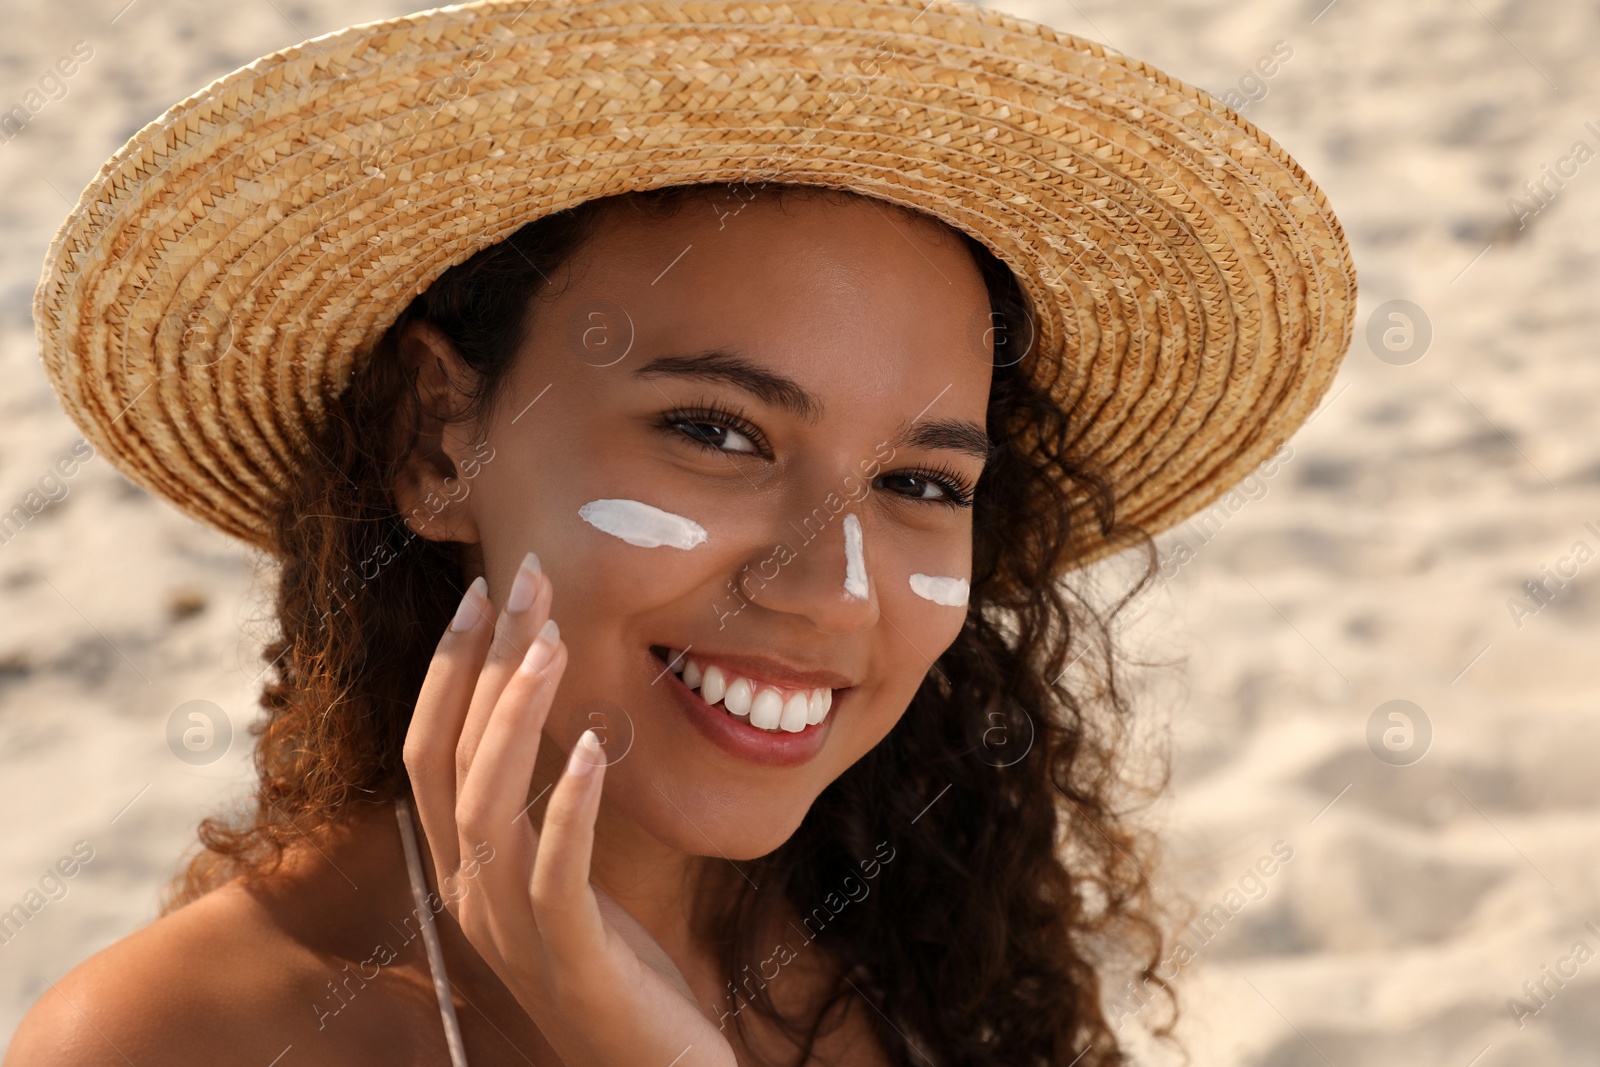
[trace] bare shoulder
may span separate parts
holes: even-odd
[[[43,994],[25,1016],[0,1067],[85,1067],[136,1063],[143,1067],[231,1062],[301,1067],[329,1064],[403,1064],[435,1062],[444,1042],[430,979],[417,969],[427,963],[419,947],[408,950],[377,973],[356,974],[392,904],[394,874],[370,859],[372,841],[382,842],[381,820],[368,820],[337,855],[337,865],[290,858],[271,876],[229,882],[123,938],[78,965]]]
[[[280,934],[252,894],[232,882],[126,936],[78,965],[40,997],[24,1018],[9,1047],[3,1067],[33,1067],[37,1065],[182,1064],[238,1059],[269,1064],[287,1043],[280,1014],[270,1003],[293,990],[297,977],[315,973],[314,959],[293,939]]]

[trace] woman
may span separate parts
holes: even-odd
[[[1143,866],[1151,847],[1120,810],[1119,739],[1125,713],[1106,621],[1058,581],[1064,572],[1135,543],[1207,503],[1309,415],[1348,342],[1353,283],[1341,234],[1317,191],[1267,139],[1219,141],[1239,171],[1197,161],[1184,135],[1092,154],[1127,200],[1120,215],[1090,201],[1075,228],[1046,223],[1081,160],[1052,178],[1009,167],[1017,193],[951,205],[928,188],[978,189],[998,171],[907,106],[969,65],[1077,57],[1149,132],[1177,113],[1171,79],[1028,23],[963,5],[809,4],[759,29],[763,43],[879,67],[802,136],[735,124],[694,96],[707,85],[771,102],[777,82],[729,89],[749,67],[751,12],[734,3],[620,22],[607,9],[480,4],[348,30],[236,72],[162,127],[172,154],[125,148],[84,197],[120,206],[69,218],[36,301],[50,368],[90,359],[102,375],[51,370],[66,403],[134,478],[273,554],[279,567],[256,810],[234,825],[211,820],[161,919],[82,964],[37,1003],[5,1063],[216,1062],[660,1064],[1119,1063],[1119,1034],[1099,1004],[1103,985],[1129,957],[1154,995],[1163,941]],[[162,193],[195,195],[189,151],[247,168],[213,185],[211,252],[141,235],[184,220]],[[986,136],[1025,157],[1084,140],[1037,116]],[[420,53],[436,73],[475,56],[461,95],[407,109]],[[355,165],[349,185],[291,165],[356,132]],[[915,127],[924,161],[885,177],[850,114],[902,154]],[[1002,121],[998,79],[940,122]],[[751,184],[733,133],[767,144],[777,180]],[[1152,241],[1119,265],[1089,215]],[[631,162],[591,143],[601,126],[665,167]],[[119,162],[144,167],[154,191],[121,201]],[[515,84],[544,86],[543,113],[518,110]],[[313,137],[262,86],[318,116]],[[712,135],[697,174],[666,170]],[[1190,228],[1163,225],[1157,205],[1187,204]],[[1019,109],[1056,75],[1035,71],[1012,103]],[[517,157],[546,168],[514,196]],[[371,100],[408,120],[370,129]],[[146,256],[190,269],[122,269]]]

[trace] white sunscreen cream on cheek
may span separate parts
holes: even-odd
[[[673,514],[639,501],[627,499],[599,499],[583,505],[579,510],[579,516],[598,529],[639,547],[671,547],[689,549],[707,541],[707,530],[688,518]]]
[[[862,527],[855,513],[847,513],[843,521],[846,555],[846,564],[845,593],[854,599],[863,600],[868,597],[868,587],[864,560]]]
[[[909,580],[913,592],[927,600],[946,606],[961,606],[967,604],[970,583],[965,579],[914,573]]]

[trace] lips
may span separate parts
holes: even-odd
[[[749,723],[752,727],[769,731],[780,730],[797,733],[824,720],[832,704],[834,689],[830,686],[799,687],[772,681],[757,675],[746,674],[689,653],[655,646],[652,651],[670,665],[687,689],[696,690],[708,706],[722,706],[726,712]]]
[[[764,729],[751,723],[751,709],[770,716],[770,707],[755,708],[758,687],[752,687],[752,706],[743,717],[734,715],[726,706],[727,694],[713,707],[668,664],[674,650],[652,645],[644,658],[654,690],[666,692],[704,738],[726,753],[741,760],[771,767],[788,767],[806,763],[820,751],[838,711],[834,706],[842,702],[852,689],[827,690],[827,695],[820,698],[827,705],[819,722],[805,722],[798,731],[781,729],[783,701],[779,705],[779,729]],[[801,693],[809,717],[811,697],[806,690],[789,689],[788,697]],[[688,657],[679,656],[676,666],[682,671],[692,654]],[[762,702],[770,706],[774,697]],[[697,682],[704,687],[703,676]]]

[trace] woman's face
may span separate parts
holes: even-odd
[[[886,735],[964,622],[964,598],[940,592],[971,576],[972,510],[955,504],[982,472],[990,367],[988,297],[977,267],[956,238],[886,205],[758,195],[740,211],[692,200],[674,218],[651,220],[625,206],[611,212],[538,309],[476,452],[464,436],[447,436],[446,450],[473,472],[461,502],[463,539],[477,541],[493,599],[501,605],[524,553],[536,551],[555,588],[553,610],[570,658],[548,719],[545,736],[567,751],[590,725],[598,728],[609,760],[604,801],[664,843],[690,853],[744,859],[769,853],[791,835],[818,794]],[[655,652],[688,652],[675,666],[720,664],[727,682],[743,676],[785,703],[817,687],[833,689],[825,718],[801,732],[763,730],[700,698]],[[651,528],[668,543],[649,545]]]

